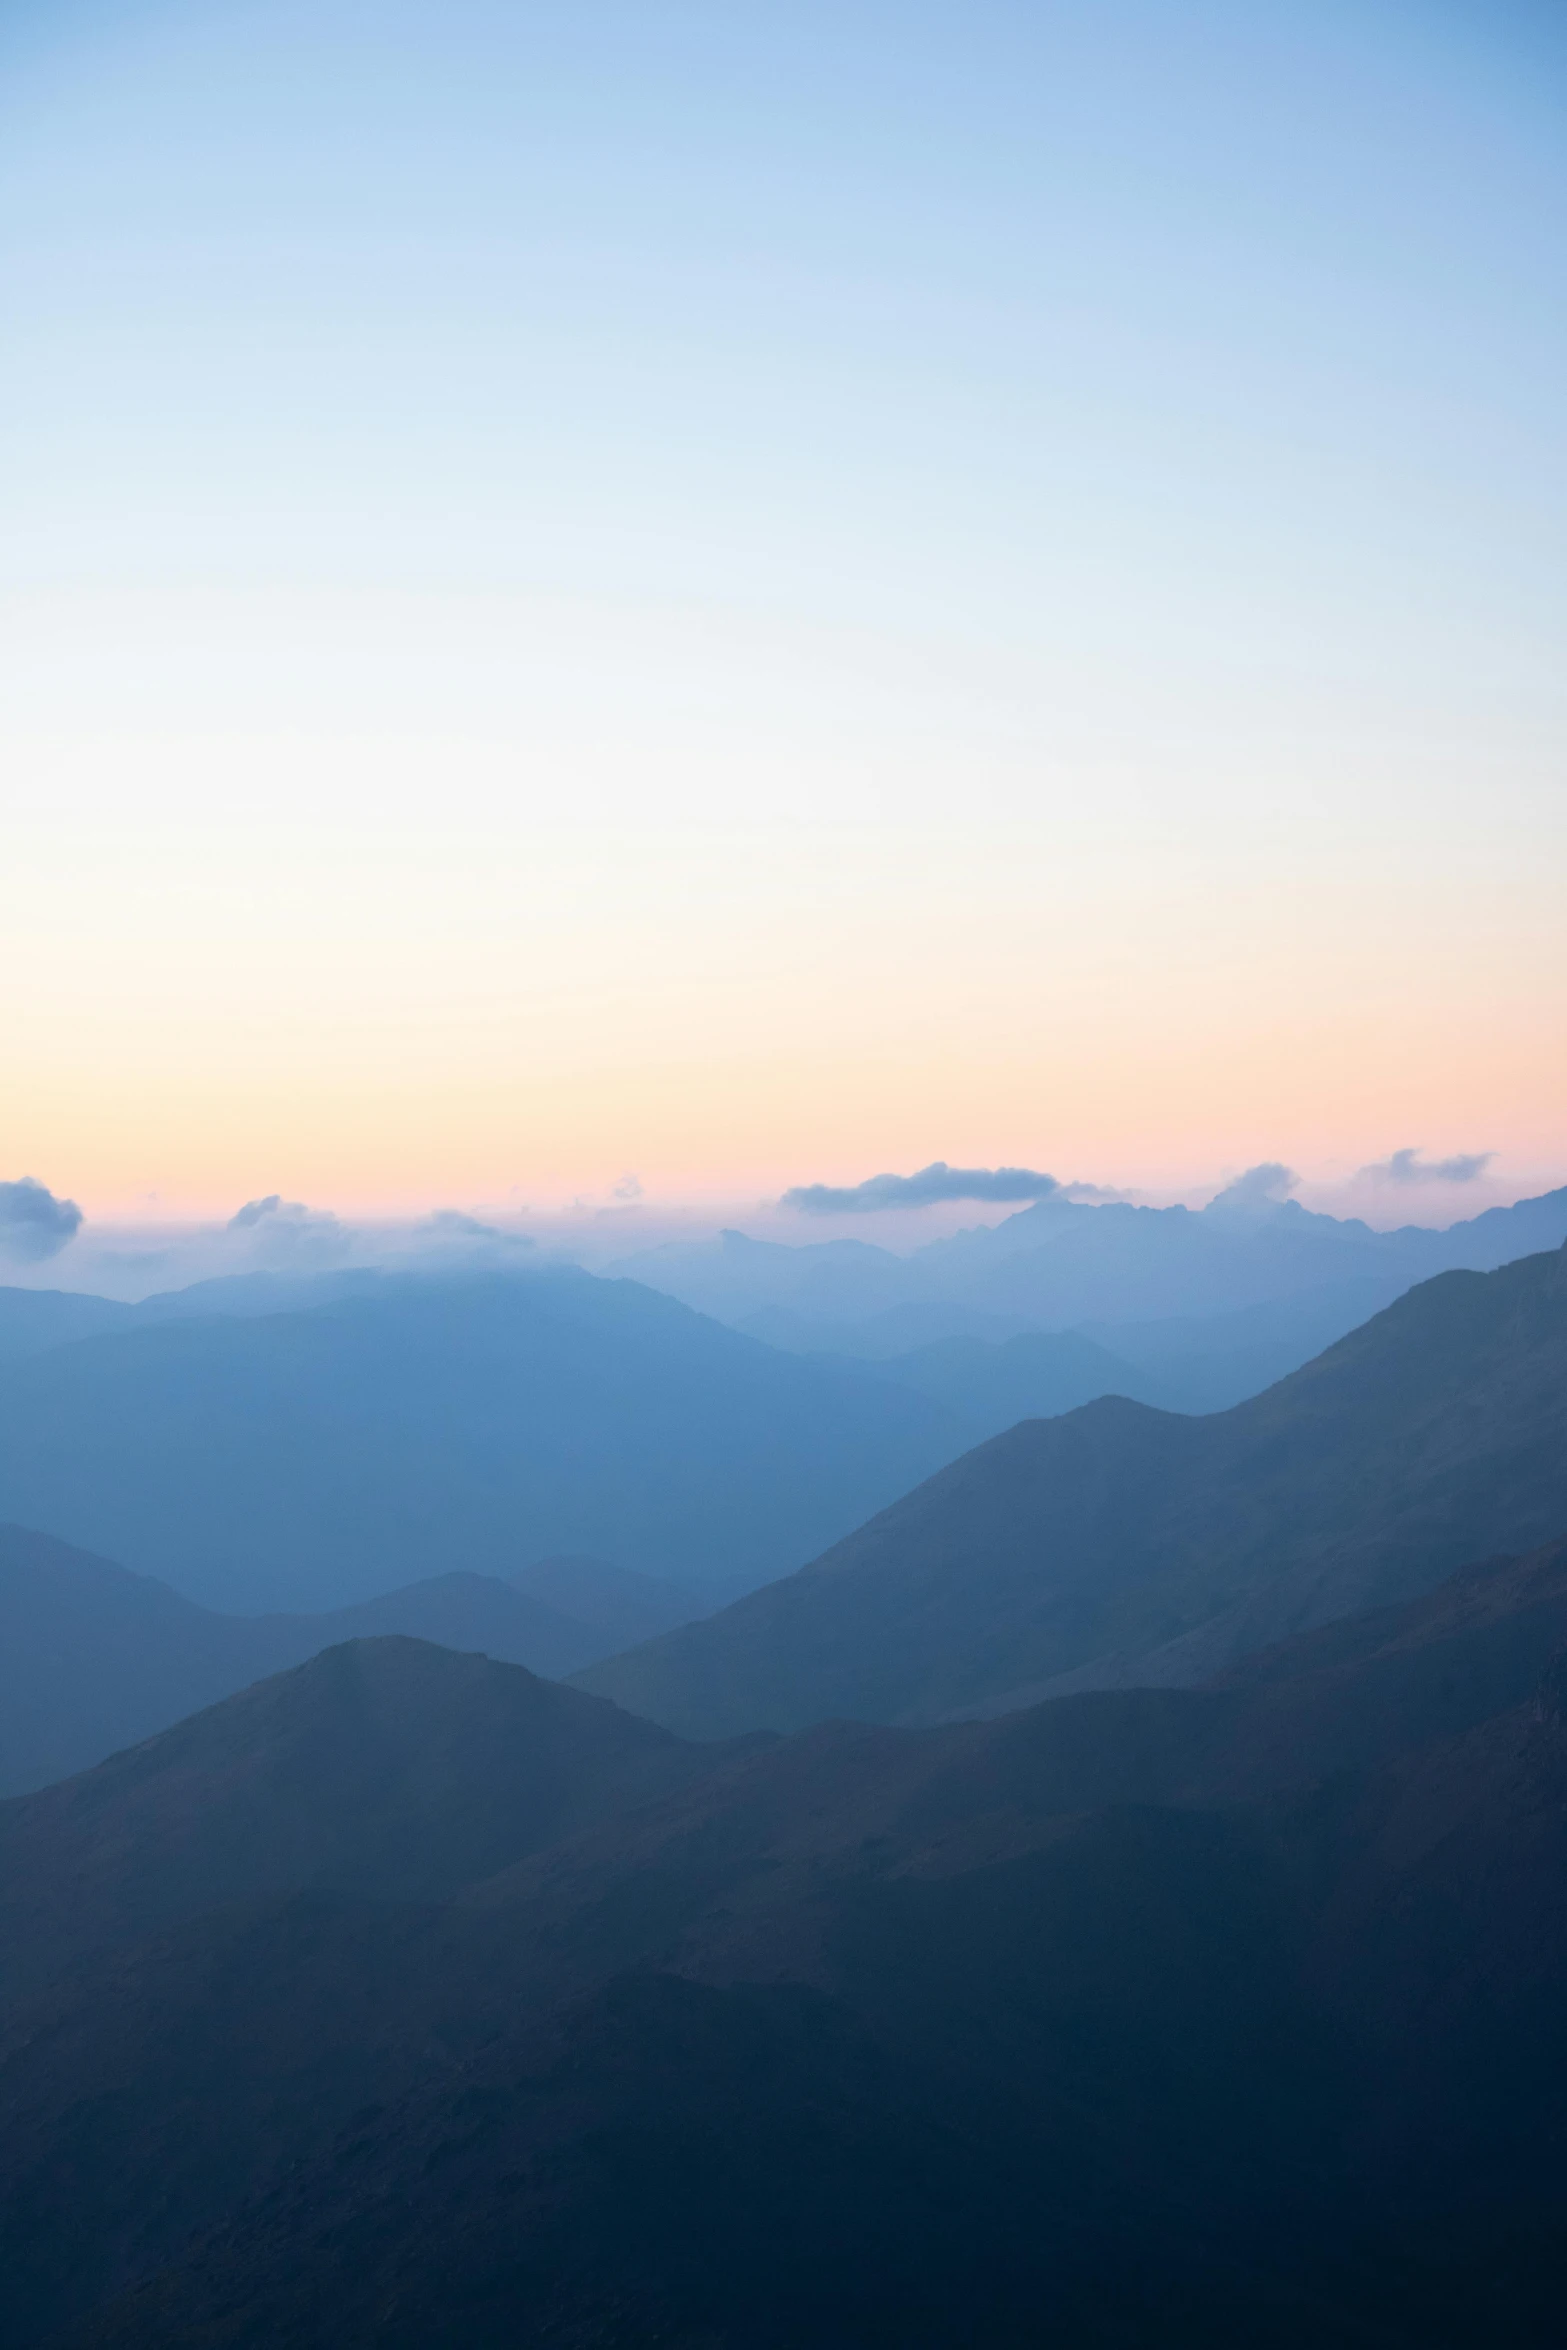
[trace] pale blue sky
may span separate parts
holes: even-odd
[[[589,1188],[634,1163],[667,1188],[858,1176],[879,1165],[1012,1158],[1135,1183],[1274,1152],[1327,1169],[1410,1143],[1511,1152],[1521,1178],[1567,1152],[1548,1072],[1567,1037],[1562,955],[1567,42],[1549,8],[1286,0],[915,6],[83,4],[0,9],[0,392],[10,885],[6,989],[31,1015],[1,1072],[42,1175],[115,1205],[154,1182],[196,1202],[279,1185],[364,1199]],[[456,1063],[447,1163],[430,1158],[429,1101]]]

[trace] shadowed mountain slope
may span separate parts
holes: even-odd
[[[593,1870],[620,1871],[634,1852],[734,1857],[710,1825],[720,1814],[743,1821],[756,1901],[782,1907],[799,1897],[785,1864],[803,1858],[813,1874],[831,1852],[849,1860],[866,1848],[923,1870],[951,1871],[1029,1844],[1047,1822],[1135,1803],[1221,1804],[1258,1799],[1346,1772],[1365,1772],[1430,1741],[1458,1737],[1531,1697],[1545,1665],[1567,1640],[1567,1541],[1464,1569],[1421,1598],[1309,1632],[1251,1658],[1205,1689],[1121,1689],[1073,1695],[993,1718],[916,1730],[845,1721],[824,1722],[730,1765],[627,1825],[610,1825],[563,1856],[544,1855],[464,1897],[479,1902],[533,1899],[568,1868],[572,1900],[584,1899]]]
[[[407,1639],[387,1638],[335,1646],[293,1671],[263,1682],[60,1785],[0,1806],[0,1877],[7,1895],[0,1921],[0,1987],[51,1975],[78,1953],[121,1942],[199,1911],[309,1890],[333,1890],[375,1900],[434,1901],[597,1818],[666,1791],[718,1759],[608,1705],[510,1666]]]
[[[955,1463],[805,1569],[704,1621],[586,1671],[580,1683],[690,1735],[788,1728],[842,1713],[881,1721],[926,1720],[998,1700],[1027,1703],[1079,1672],[1081,1684],[1198,1681],[1294,1630],[1416,1593],[1476,1554],[1540,1543],[1567,1519],[1567,1253],[1555,1251],[1486,1274],[1450,1273],[1423,1285],[1264,1395],[1210,1419],[1176,1418],[1112,1397],[1055,1420],[1024,1423]]]
[[[505,1577],[539,1556],[579,1551],[730,1591],[791,1567],[960,1450],[967,1438],[942,1406],[860,1371],[786,1357],[629,1282],[549,1274],[369,1278],[307,1311],[175,1320],[56,1347],[0,1369],[0,1513],[164,1577],[189,1596],[222,1608],[335,1607],[453,1568]]]
[[[712,2350],[1056,2343],[1548,2350],[1559,2324],[1567,2182],[1557,2109],[1567,2053],[1567,1726],[1554,1662],[1567,1623],[1567,1546],[1473,1570],[1406,1607],[1295,1642],[1214,1690],[1099,1693],[1012,1718],[920,1731],[832,1724],[718,1767],[431,1902],[484,1840],[430,1876],[396,1861],[373,1904],[337,1890],[195,1917],[82,1963],[0,2026],[0,2245],[5,2350]],[[210,1850],[190,1826],[213,1803],[232,1830],[249,1798],[237,1760],[288,1783],[269,1757],[255,1691],[192,1726],[202,1734],[188,1777],[175,1770],[185,1845],[126,1807],[117,1764],[80,1782],[104,1824],[100,1840],[36,1838],[35,1906],[49,1884],[123,1884],[144,1848],[155,1878],[173,1850]],[[371,1855],[393,1849],[324,1706],[308,1761],[334,1819],[367,1822]],[[322,1668],[275,1685],[287,1758],[298,1735],[293,1694],[314,1675],[312,1705],[331,1696]],[[487,1777],[489,1732],[462,1747],[454,1776]],[[328,1837],[318,1889],[355,1878]],[[430,1773],[399,1743],[401,1803]]]
[[[24,1792],[82,1769],[253,1682],[346,1640],[396,1633],[476,1652],[556,1677],[699,1610],[662,1585],[597,1562],[544,1562],[543,1579],[567,1602],[588,1608],[596,1621],[570,1617],[532,1590],[462,1571],[433,1577],[353,1607],[315,1615],[234,1617],[203,1609],[163,1584],[26,1529],[0,1526],[0,1795]]]

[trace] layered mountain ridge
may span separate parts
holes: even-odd
[[[539,1556],[581,1552],[725,1595],[791,1567],[967,1445],[967,1428],[943,1405],[848,1366],[811,1364],[781,1354],[632,1283],[559,1271],[512,1275],[364,1276],[283,1310],[210,1311],[120,1326],[0,1364],[0,1515],[164,1579],[203,1605],[250,1611],[344,1606],[455,1568],[504,1578]]]
[[[864,1240],[786,1245],[730,1231],[711,1241],[669,1244],[625,1258],[614,1269],[719,1317],[776,1337],[784,1326],[752,1319],[784,1312],[819,1329],[895,1316],[923,1316],[922,1339],[965,1333],[965,1317],[986,1316],[1052,1329],[1239,1311],[1337,1286],[1366,1284],[1371,1292],[1365,1311],[1445,1269],[1486,1269],[1567,1241],[1567,1186],[1439,1228],[1411,1224],[1386,1230],[1312,1211],[1243,1179],[1200,1209],[1077,1201],[1054,1194],[992,1226],[977,1226],[900,1256]]]
[[[790,1728],[841,1713],[881,1721],[928,1721],[968,1708],[1024,1703],[1068,1685],[1200,1682],[1234,1658],[1315,1623],[1413,1595],[1474,1554],[1537,1543],[1567,1520],[1567,1253],[1557,1249],[1486,1274],[1450,1272],[1418,1287],[1290,1378],[1226,1413],[1190,1420],[1112,1397],[1053,1420],[1026,1422],[964,1457],[801,1571],[692,1626],[584,1672],[580,1683],[690,1735]]]
[[[0,1526],[0,1795],[24,1792],[87,1767],[223,1697],[344,1640],[399,1633],[515,1663],[554,1677],[702,1612],[700,1598],[599,1561],[570,1557],[537,1561],[507,1581],[458,1571],[395,1590],[358,1606],[316,1615],[236,1617],[204,1609],[161,1583],[27,1529]]]
[[[1567,1971],[1567,1741],[1559,1660],[1567,1627],[1567,1545],[1466,1570],[1423,1598],[1276,1647],[1211,1689],[1096,1692],[993,1720],[918,1731],[839,1723],[747,1751],[695,1747],[514,1670],[393,1640],[342,1648],[62,1787],[0,1808],[12,2006],[0,2016],[0,2340],[7,2348],[281,2346],[713,2343],[720,2350],[1061,2341],[1465,2348],[1499,2324],[1519,2350],[1552,2342],[1567,2190],[1555,2113]]]

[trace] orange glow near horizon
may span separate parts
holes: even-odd
[[[1300,864],[1287,895],[1257,849],[1172,864],[1163,843],[1070,844],[1021,825],[1009,833],[839,825],[512,836],[311,837],[297,820],[279,843],[246,833],[120,845],[16,903],[5,939],[37,1009],[3,1044],[7,1156],[100,1218],[223,1214],[263,1190],[366,1215],[484,1202],[550,1209],[636,1174],[650,1202],[773,1198],[788,1184],[949,1161],[1022,1164],[1153,1193],[1181,1192],[1264,1157],[1328,1183],[1401,1145],[1492,1150],[1519,1188],[1567,1160],[1556,1075],[1567,1062],[1567,999],[1551,889],[1429,873],[1400,892],[1385,869],[1349,877]],[[1436,934],[1454,942],[1436,965],[1421,944]]]
[[[1495,1153],[1495,1184],[1521,1192],[1567,1172],[1567,725],[1560,107],[1531,43],[1481,10],[1263,9],[1103,8],[916,12],[892,63],[880,11],[811,10],[586,10],[380,10],[370,83],[361,10],[213,9],[25,10],[0,101],[0,435],[10,453],[0,558],[0,1181],[29,1172],[100,1219],[216,1215],[270,1191],[350,1215],[603,1201],[632,1173],[650,1202],[743,1207],[799,1182],[1001,1161],[1166,1197],[1276,1158],[1328,1193],[1396,1148]]]

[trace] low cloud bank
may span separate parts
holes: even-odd
[[[1210,1210],[1255,1211],[1282,1203],[1299,1185],[1301,1178],[1294,1170],[1280,1162],[1263,1162],[1247,1170],[1214,1196],[1207,1205]]]
[[[58,1198],[34,1177],[25,1176],[17,1180],[0,1182],[0,1254],[24,1263],[42,1262],[61,1251],[75,1236],[83,1221],[82,1210],[71,1200]]]
[[[246,1264],[255,1268],[333,1266],[345,1263],[352,1247],[352,1234],[331,1211],[316,1210],[301,1202],[286,1200],[276,1193],[248,1200],[228,1221],[224,1231],[241,1244]]]
[[[1407,1186],[1425,1183],[1469,1184],[1482,1176],[1496,1155],[1494,1151],[1456,1154],[1441,1160],[1424,1160],[1419,1146],[1395,1150],[1386,1161],[1369,1164],[1358,1171],[1361,1178]]]
[[[520,1271],[573,1260],[559,1247],[545,1247],[531,1236],[452,1207],[413,1220],[359,1224],[344,1221],[331,1212],[272,1194],[259,1196],[222,1221],[154,1226],[92,1226],[71,1254],[69,1288],[133,1301],[211,1281],[266,1273],[290,1281],[374,1271],[451,1273],[497,1270]],[[0,1233],[0,1265],[5,1262],[4,1235]],[[24,1271],[16,1262],[13,1279]]]
[[[482,1269],[513,1263],[520,1256],[537,1253],[535,1242],[527,1235],[488,1224],[464,1211],[442,1208],[414,1225],[400,1243],[385,1239],[382,1244],[388,1263],[404,1262],[411,1267],[433,1262],[448,1265],[456,1261]]]
[[[343,1224],[333,1213],[273,1194],[248,1201],[225,1225],[223,1237],[232,1269],[286,1269],[372,1267],[413,1269],[423,1265],[448,1267],[457,1262],[479,1266],[509,1262],[536,1249],[533,1241],[523,1234],[502,1229],[459,1209],[442,1208],[409,1225],[364,1228]]]
[[[269,1218],[286,1225],[297,1225],[309,1219],[311,1212],[304,1203],[284,1201],[278,1193],[248,1201],[229,1219],[226,1229],[231,1232],[240,1232],[256,1228]]]
[[[1021,1168],[961,1169],[937,1161],[908,1177],[884,1172],[849,1188],[818,1184],[793,1187],[784,1194],[779,1205],[808,1214],[869,1213],[963,1201],[1013,1203],[1032,1202],[1061,1192],[1063,1187],[1053,1176]]]

